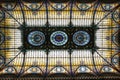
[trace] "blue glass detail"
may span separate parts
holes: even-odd
[[[56,31],[51,34],[50,39],[51,43],[57,46],[61,46],[67,43],[68,39],[68,36],[65,32],[61,31]]]
[[[44,33],[43,33],[39,31],[35,31],[31,32],[28,36],[28,41],[31,45],[35,46],[39,46],[42,45],[45,41],[45,37]]]
[[[87,32],[83,31],[78,31],[74,33],[73,36],[73,40],[74,44],[79,45],[77,46],[82,46],[87,45],[90,41],[90,36]]]

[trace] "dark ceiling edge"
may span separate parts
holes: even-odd
[[[120,2],[120,0],[99,0],[98,1],[102,3],[116,3]],[[97,1],[97,0],[74,0],[79,3],[89,3]],[[21,0],[23,1],[31,3],[36,3],[41,2],[46,0]],[[61,3],[62,1],[62,3],[71,1],[69,0],[47,0],[55,3]],[[20,0],[0,0],[0,2],[4,2],[2,3],[7,2],[18,2]]]

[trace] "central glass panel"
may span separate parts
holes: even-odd
[[[57,27],[25,27],[24,32],[23,39],[24,37],[23,44],[25,45],[25,49],[92,49],[94,45],[94,28],[90,27],[63,27],[55,28]]]

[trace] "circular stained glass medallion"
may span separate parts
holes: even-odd
[[[78,45],[79,46],[83,46],[88,44],[90,40],[90,35],[85,31],[78,31],[74,33],[73,36],[73,40],[74,44]]]
[[[50,37],[50,39],[51,43],[57,46],[62,46],[66,44],[68,40],[68,36],[65,32],[61,31],[56,31],[52,33]]]
[[[38,46],[42,45],[45,41],[45,36],[43,32],[39,31],[34,31],[30,33],[29,33],[28,37],[28,41],[30,44],[34,46]]]

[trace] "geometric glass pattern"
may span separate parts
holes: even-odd
[[[28,80],[32,79],[37,80],[91,80],[119,80],[120,78],[120,20],[120,7],[119,0],[103,0],[105,1],[99,0],[16,0],[18,1],[10,0],[1,0],[0,3],[0,79],[5,80],[12,79],[19,80]]]

